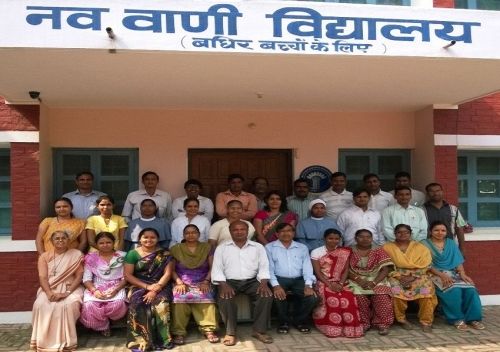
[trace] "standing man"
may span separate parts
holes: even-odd
[[[216,211],[219,217],[224,218],[227,216],[227,203],[231,200],[239,200],[243,206],[243,210],[242,219],[251,221],[257,212],[257,198],[253,194],[243,191],[244,178],[239,174],[230,174],[228,178],[229,189],[225,192],[221,192],[216,195]]]
[[[328,229],[339,229],[336,222],[332,218],[326,217],[326,203],[320,199],[315,199],[310,202],[309,207],[311,216],[298,223],[296,235],[296,241],[307,246],[310,251],[325,245],[324,240],[324,232]]]
[[[425,201],[425,194],[418,190],[412,188],[411,181],[411,176],[408,172],[402,171],[395,174],[395,189],[403,186],[410,187],[412,194],[412,199],[410,200],[410,204],[418,207],[422,207]],[[391,205],[396,203],[396,199],[393,199]],[[389,192],[394,196],[394,190]]]
[[[95,190],[93,190],[93,185],[94,175],[89,171],[82,171],[76,175],[75,181],[77,189],[76,191],[69,192],[63,195],[63,197],[70,199],[73,205],[73,215],[77,218],[86,219],[90,216],[99,214],[96,208],[96,202],[99,197],[105,195],[105,193]]]
[[[378,211],[382,213],[384,209],[388,207],[392,202],[394,198],[392,194],[381,190],[380,185],[381,185],[379,176],[370,172],[369,174],[364,175],[363,180],[365,189],[369,191],[371,196],[369,204],[369,207]]]
[[[248,233],[248,238],[249,240],[253,238],[255,234],[255,229],[252,223],[241,218],[243,212],[243,208],[242,203],[238,200],[230,200],[227,205],[227,217],[223,219],[217,221],[210,227],[208,241],[213,247],[215,247],[224,241],[231,240],[231,236],[229,226],[232,222],[241,220],[247,224],[249,228]]]
[[[214,210],[214,206],[212,201],[208,198],[200,195],[202,188],[202,184],[199,180],[193,179],[188,179],[184,184],[184,188],[186,195],[175,199],[172,204],[172,218],[175,219],[180,215],[184,215],[185,211],[183,206],[185,199],[190,198],[194,199],[198,199],[199,203],[199,210],[198,215],[201,215],[205,217],[211,222],[213,217]]]
[[[300,178],[294,181],[294,195],[287,197],[288,210],[295,212],[298,216],[299,222],[309,217],[310,211],[309,205],[311,201],[315,199],[316,197],[310,193],[310,181],[304,178]]]
[[[327,216],[337,221],[337,219],[341,212],[350,207],[353,203],[352,193],[346,190],[347,181],[347,177],[345,173],[341,172],[334,172],[331,177],[331,188],[321,194],[319,198],[325,201],[326,205],[327,212]]]
[[[264,199],[267,193],[269,188],[269,184],[268,180],[264,177],[257,177],[253,179],[252,184],[252,190],[257,199],[257,206],[258,210],[263,210],[266,205]]]
[[[395,196],[397,204],[387,207],[382,214],[382,222],[384,234],[386,240],[392,242],[395,240],[394,228],[400,224],[405,224],[411,227],[412,231],[412,239],[416,241],[421,241],[427,238],[428,225],[426,217],[423,210],[410,204],[411,196],[411,188],[404,186],[395,190]]]
[[[292,225],[285,223],[280,223],[276,229],[278,240],[270,243],[265,246],[269,261],[270,273],[270,282],[273,290],[278,316],[279,323],[277,333],[285,334],[289,332],[290,319],[301,333],[310,333],[311,331],[308,322],[312,309],[316,306],[318,299],[316,294],[312,287],[313,283],[316,281],[313,270],[308,248],[303,244],[293,241],[295,231]],[[288,303],[287,292],[291,292],[292,296],[289,300],[293,300],[293,319],[288,310]]]
[[[223,344],[227,346],[236,345],[237,307],[235,297],[239,292],[248,295],[253,304],[253,337],[264,343],[272,343],[273,339],[266,332],[269,321],[273,299],[273,295],[268,285],[270,276],[269,269],[269,263],[265,248],[259,243],[248,240],[248,225],[242,221],[234,221],[229,226],[232,240],[221,243],[215,250],[211,278],[212,282],[218,286],[218,305],[222,319],[226,328],[226,335],[223,340]]]
[[[144,188],[143,190],[139,190],[129,193],[125,202],[122,213],[122,216],[126,218],[127,222],[132,219],[136,219],[141,216],[140,207],[141,202],[145,199],[153,199],[157,207],[157,217],[168,219],[171,213],[172,202],[170,194],[164,191],[157,189],[157,186],[159,182],[159,177],[154,171],[147,171],[141,177]]]
[[[339,215],[337,223],[343,235],[343,240],[344,246],[353,246],[355,243],[355,232],[361,229],[368,229],[372,234],[373,242],[378,245],[383,245],[385,241],[383,234],[381,221],[382,217],[379,212],[369,207],[370,193],[364,189],[354,191],[353,196],[354,204]]]
[[[429,200],[425,203],[423,208],[426,214],[429,225],[436,221],[441,221],[446,225],[447,231],[447,237],[454,240],[458,244],[459,248],[463,255],[465,255],[465,249],[464,226],[467,224],[460,212],[457,206],[447,203],[444,199],[444,193],[441,184],[437,183],[431,183],[426,186],[426,192]]]

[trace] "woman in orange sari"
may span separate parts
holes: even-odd
[[[83,275],[83,255],[79,250],[69,248],[69,235],[61,231],[55,231],[50,238],[54,249],[45,252],[39,257],[38,266],[40,285],[33,307],[33,313],[32,324],[33,328],[30,343],[31,348],[41,352],[64,351],[74,351],[77,346],[77,337],[75,324],[79,317],[83,294],[81,283]]]

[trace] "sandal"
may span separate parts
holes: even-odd
[[[432,327],[431,325],[426,325],[422,324],[422,331],[425,333],[431,333],[433,332]]]
[[[385,327],[380,327],[378,330],[378,334],[384,336],[389,334],[389,329]]]
[[[225,336],[222,342],[225,346],[232,346],[236,345],[237,339],[236,341],[236,336],[232,335],[225,335]]]
[[[406,330],[411,330],[413,329],[413,325],[406,320],[404,321],[400,321],[398,322],[403,329]]]
[[[204,334],[207,340],[211,343],[216,343],[220,342],[220,339],[214,332],[210,331],[209,332],[205,332],[205,334]]]
[[[288,324],[284,324],[280,325],[277,329],[277,333],[280,334],[285,334],[289,333],[289,328]]]
[[[468,329],[468,328],[467,324],[463,321],[459,321],[454,324],[457,330],[462,331],[467,331]]]
[[[486,328],[484,324],[482,322],[478,321],[471,321],[469,324],[475,329],[480,330],[484,330]]]
[[[105,337],[110,337],[111,335],[111,331],[108,327],[108,329],[101,331],[100,332],[101,335]]]
[[[311,328],[306,325],[305,325],[300,324],[296,326],[297,330],[298,330],[302,333],[307,334],[311,333]]]
[[[173,341],[172,339],[173,344],[178,345],[184,345],[185,343],[185,341],[184,336],[179,335],[175,335],[174,337],[173,335]]]
[[[267,344],[273,343],[273,338],[265,333],[254,332],[252,335],[252,336],[261,342]]]

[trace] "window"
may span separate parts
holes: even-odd
[[[11,234],[11,200],[10,157],[10,149],[0,149],[0,235],[7,234]]]
[[[111,195],[115,200],[115,206],[114,213],[120,214],[128,193],[137,189],[138,177],[138,153],[137,149],[67,149],[54,149],[54,196],[57,197],[65,193],[75,190],[75,175],[80,172],[86,170],[90,170],[94,175],[94,181],[93,188]]]
[[[459,152],[458,159],[458,193],[461,212],[468,221],[473,225],[487,227],[500,226],[500,156],[498,152],[474,152]]]
[[[500,10],[500,1],[498,0],[455,0],[455,7],[458,8],[470,9],[493,10]]]
[[[346,173],[348,177],[348,183],[347,188],[352,191],[363,186],[362,178],[365,174],[374,173],[380,177],[381,183],[381,188],[386,191],[394,189],[394,176],[397,172],[402,171],[410,172],[410,150],[371,149],[365,150],[341,149],[339,152],[339,170]]]

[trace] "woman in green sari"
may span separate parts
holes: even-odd
[[[127,336],[127,347],[136,352],[169,349],[174,347],[170,331],[170,304],[172,293],[169,284],[173,269],[173,262],[169,252],[158,246],[159,236],[158,232],[152,228],[145,228],[139,234],[140,247],[128,252],[125,258],[125,278],[132,285],[128,296],[130,304],[129,308]]]

